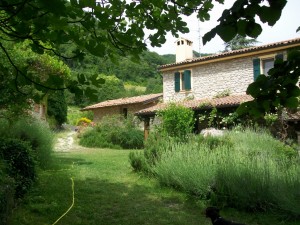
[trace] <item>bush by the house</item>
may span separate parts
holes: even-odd
[[[174,104],[176,103],[171,103],[168,107],[162,110],[157,113],[157,116],[161,118],[161,132],[166,134],[171,137],[177,137],[182,139],[192,132],[193,128],[194,120],[194,114],[193,110],[190,109],[180,105]]]
[[[86,147],[112,148],[135,149],[139,149],[143,148],[144,143],[144,138],[143,131],[139,129],[133,120],[133,117],[129,117],[128,119],[121,118],[118,116],[113,116],[109,117],[105,117],[97,126],[85,130],[83,134],[80,135],[80,139],[79,144]]]

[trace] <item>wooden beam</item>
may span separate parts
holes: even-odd
[[[145,117],[144,122],[144,140],[147,140],[149,135],[150,129],[150,117]]]

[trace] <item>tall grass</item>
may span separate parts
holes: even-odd
[[[208,200],[213,204],[233,207],[250,211],[258,211],[277,210],[290,217],[300,217],[300,173],[299,156],[295,150],[274,139],[267,133],[262,131],[256,132],[250,130],[238,131],[232,131],[227,134],[218,141],[213,140],[219,138],[212,138],[208,141],[200,137],[193,138],[187,143],[170,142],[167,151],[162,151],[160,159],[155,165],[153,169],[156,176],[162,184],[173,187]]]
[[[51,154],[53,146],[53,135],[46,124],[33,118],[25,118],[8,123],[8,120],[0,119],[0,197],[0,224],[6,224],[7,220],[10,215],[16,199],[22,198],[32,185],[36,177],[37,167],[44,169],[49,168],[52,159]]]
[[[33,118],[25,118],[15,121],[13,124],[9,124],[6,120],[0,120],[0,137],[13,138],[29,142],[32,149],[35,154],[36,160],[39,166],[43,169],[48,167],[51,162],[51,154],[53,149],[54,141],[54,134],[49,128],[46,122],[40,121]]]

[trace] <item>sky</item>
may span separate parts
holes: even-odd
[[[260,23],[263,30],[261,34],[257,37],[258,45],[262,45],[275,42],[282,41],[295,38],[300,37],[300,32],[296,33],[297,28],[300,26],[300,0],[288,0],[286,5],[283,10],[281,17],[273,27]],[[204,46],[202,46],[201,38],[205,33],[209,31],[218,24],[217,20],[218,20],[222,13],[225,8],[230,8],[234,2],[234,0],[225,0],[225,5],[217,4],[211,12],[211,17],[210,21],[206,22],[199,22],[195,15],[188,17],[182,18],[187,22],[190,32],[185,34],[179,34],[179,36],[191,40],[193,43],[193,50],[203,53],[216,53],[220,52],[224,50],[224,43],[220,37],[216,35],[211,41]],[[175,54],[175,42],[177,38],[173,37],[169,32],[166,37],[167,41],[159,48],[154,48],[148,45],[149,50],[156,52],[161,55],[164,54]]]

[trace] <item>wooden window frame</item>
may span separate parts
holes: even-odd
[[[260,58],[260,73],[263,74],[264,74],[264,69],[265,69],[264,66],[265,61],[272,60],[273,60],[273,65],[272,69],[274,67],[274,63],[276,58],[276,54],[271,54],[273,55],[268,55],[261,57]],[[264,75],[268,76],[268,74],[266,74]]]
[[[179,87],[180,87],[178,92],[188,92],[192,91],[192,71],[191,69],[188,69],[184,70],[177,71],[179,74]],[[190,89],[186,90],[185,77],[184,79],[185,74],[184,74],[186,70],[190,71]]]

